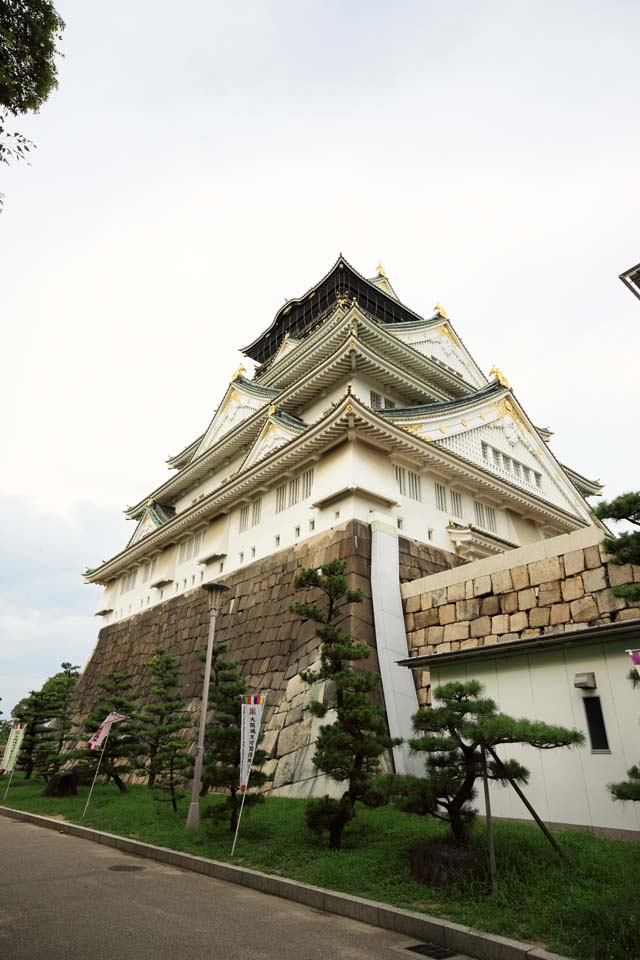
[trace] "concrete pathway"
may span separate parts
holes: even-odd
[[[406,949],[417,944],[415,940],[222,881],[184,871],[18,821],[0,818],[0,957],[10,960],[183,960],[341,960],[417,960],[422,954]],[[454,956],[434,948],[433,957]]]

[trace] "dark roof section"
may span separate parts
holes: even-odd
[[[479,401],[488,399],[501,392],[505,392],[505,388],[498,380],[490,381],[488,386],[482,388],[459,399],[443,401],[435,401],[429,404],[423,404],[408,408],[386,408],[375,411],[380,417],[391,419],[405,418],[411,416],[417,417],[425,414],[429,415],[448,412],[468,407]]]
[[[307,428],[309,424],[297,417],[290,414],[285,411],[278,408],[272,418],[280,422],[285,426],[293,427],[299,430],[303,430]]]
[[[346,297],[350,301],[355,297],[359,307],[380,323],[387,324],[413,322],[422,318],[360,274],[340,255],[333,267],[317,284],[301,297],[289,301],[279,310],[270,326],[255,341],[243,348],[242,352],[261,364],[265,364],[275,353],[287,332],[294,340],[302,337],[334,308],[339,298]]]
[[[561,464],[571,481],[583,497],[596,496],[601,496],[603,492],[603,486],[599,480],[590,480],[565,464]]]
[[[619,279],[629,288],[634,295],[640,299],[640,262],[633,267],[625,271],[619,275]]]

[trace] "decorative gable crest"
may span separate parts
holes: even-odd
[[[269,419],[248,454],[241,468],[243,471],[264,459],[273,452],[287,443],[306,429],[306,425],[284,414],[276,412],[275,406],[271,406],[269,413]]]
[[[195,454],[197,456],[209,448],[240,423],[247,419],[264,406],[276,392],[264,387],[260,387],[245,379],[239,371],[245,368],[240,368],[235,373],[226,393],[211,422]]]

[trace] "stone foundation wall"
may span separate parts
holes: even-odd
[[[323,689],[311,689],[298,678],[299,671],[311,666],[318,660],[319,644],[313,624],[301,622],[289,612],[289,605],[297,598],[293,583],[296,572],[304,567],[316,567],[333,558],[347,559],[350,587],[363,589],[364,602],[350,606],[344,627],[358,640],[370,644],[372,652],[367,668],[378,670],[370,581],[371,537],[369,525],[354,520],[246,566],[222,578],[230,587],[217,621],[216,640],[229,642],[230,658],[238,662],[251,692],[265,692],[267,700],[263,724],[263,747],[270,756],[265,771],[274,777],[270,788],[281,793],[305,794],[331,790],[334,784],[324,782],[311,762],[319,723],[303,710],[309,698],[322,699]],[[88,713],[99,695],[98,682],[106,672],[130,669],[135,690],[142,693],[148,686],[149,678],[145,664],[158,644],[176,656],[183,673],[181,689],[195,722],[185,733],[195,739],[203,667],[197,656],[207,645],[208,611],[206,594],[199,588],[101,630],[95,649],[79,681],[77,711],[80,718]],[[450,567],[458,558],[406,539],[400,541],[401,572],[406,579],[413,573],[434,573]]]
[[[412,581],[423,577],[454,568],[467,562],[454,554],[446,552],[419,541],[399,537],[399,555],[400,577],[401,583]]]
[[[580,630],[590,626],[640,618],[640,608],[614,596],[611,587],[640,581],[640,566],[617,565],[610,562],[601,544],[603,533],[595,527],[508,552],[498,557],[472,562],[462,569],[425,578],[403,586],[403,599],[410,654],[414,656],[448,652],[474,647],[492,646],[504,642]],[[429,673],[417,671],[419,699],[423,704],[429,702]]]

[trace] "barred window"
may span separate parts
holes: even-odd
[[[542,477],[540,473],[536,472],[534,475],[535,477],[535,481],[536,485],[540,490],[542,487]]]
[[[488,460],[489,458],[489,448],[487,443],[483,442],[481,443],[482,451],[482,455],[483,459]]]
[[[412,471],[407,471],[408,477],[408,496],[417,501],[421,501],[421,480],[419,475]]]
[[[384,399],[384,408],[387,409],[392,409],[396,407],[396,402],[386,397]]]
[[[241,508],[240,515],[240,519],[239,528],[240,532],[247,530],[249,526],[249,505],[246,505]]]
[[[282,512],[286,508],[287,504],[287,484],[283,484],[276,489],[276,513]]]
[[[474,500],[474,507],[475,521],[477,526],[484,528],[486,527],[485,508],[484,504]]]
[[[370,405],[372,409],[377,410],[382,409],[382,396],[378,393],[374,391],[370,391]]]
[[[492,451],[493,455],[493,461],[496,466],[500,467],[501,465],[501,456],[500,451],[499,451],[494,448]]]
[[[299,479],[300,478],[296,477],[289,482],[289,506],[295,505],[299,500]]]
[[[146,583],[153,575],[156,568],[157,558],[154,559],[144,564],[142,571],[142,583]]]
[[[398,485],[399,491],[401,495],[406,495],[406,469],[397,465],[394,465],[395,474]]]
[[[460,493],[454,490],[450,491],[451,505],[451,513],[458,518],[462,518],[462,498]]]
[[[314,469],[310,468],[302,474],[302,500],[307,499],[311,494],[314,476]]]
[[[251,525],[254,526],[260,523],[261,515],[261,509],[262,499],[258,498],[252,502],[252,512]]]
[[[199,553],[203,539],[203,533],[202,531],[190,538],[181,542],[179,549],[178,564],[181,564],[191,559]]]
[[[120,593],[123,594],[130,591],[134,588],[136,584],[137,572],[137,568],[127,574],[124,578],[122,582],[121,589]]]
[[[435,492],[436,506],[438,510],[447,512],[447,494],[446,487],[436,481],[435,486]]]
[[[497,531],[496,512],[494,508],[487,506],[485,508],[487,527],[489,531],[496,533]]]

